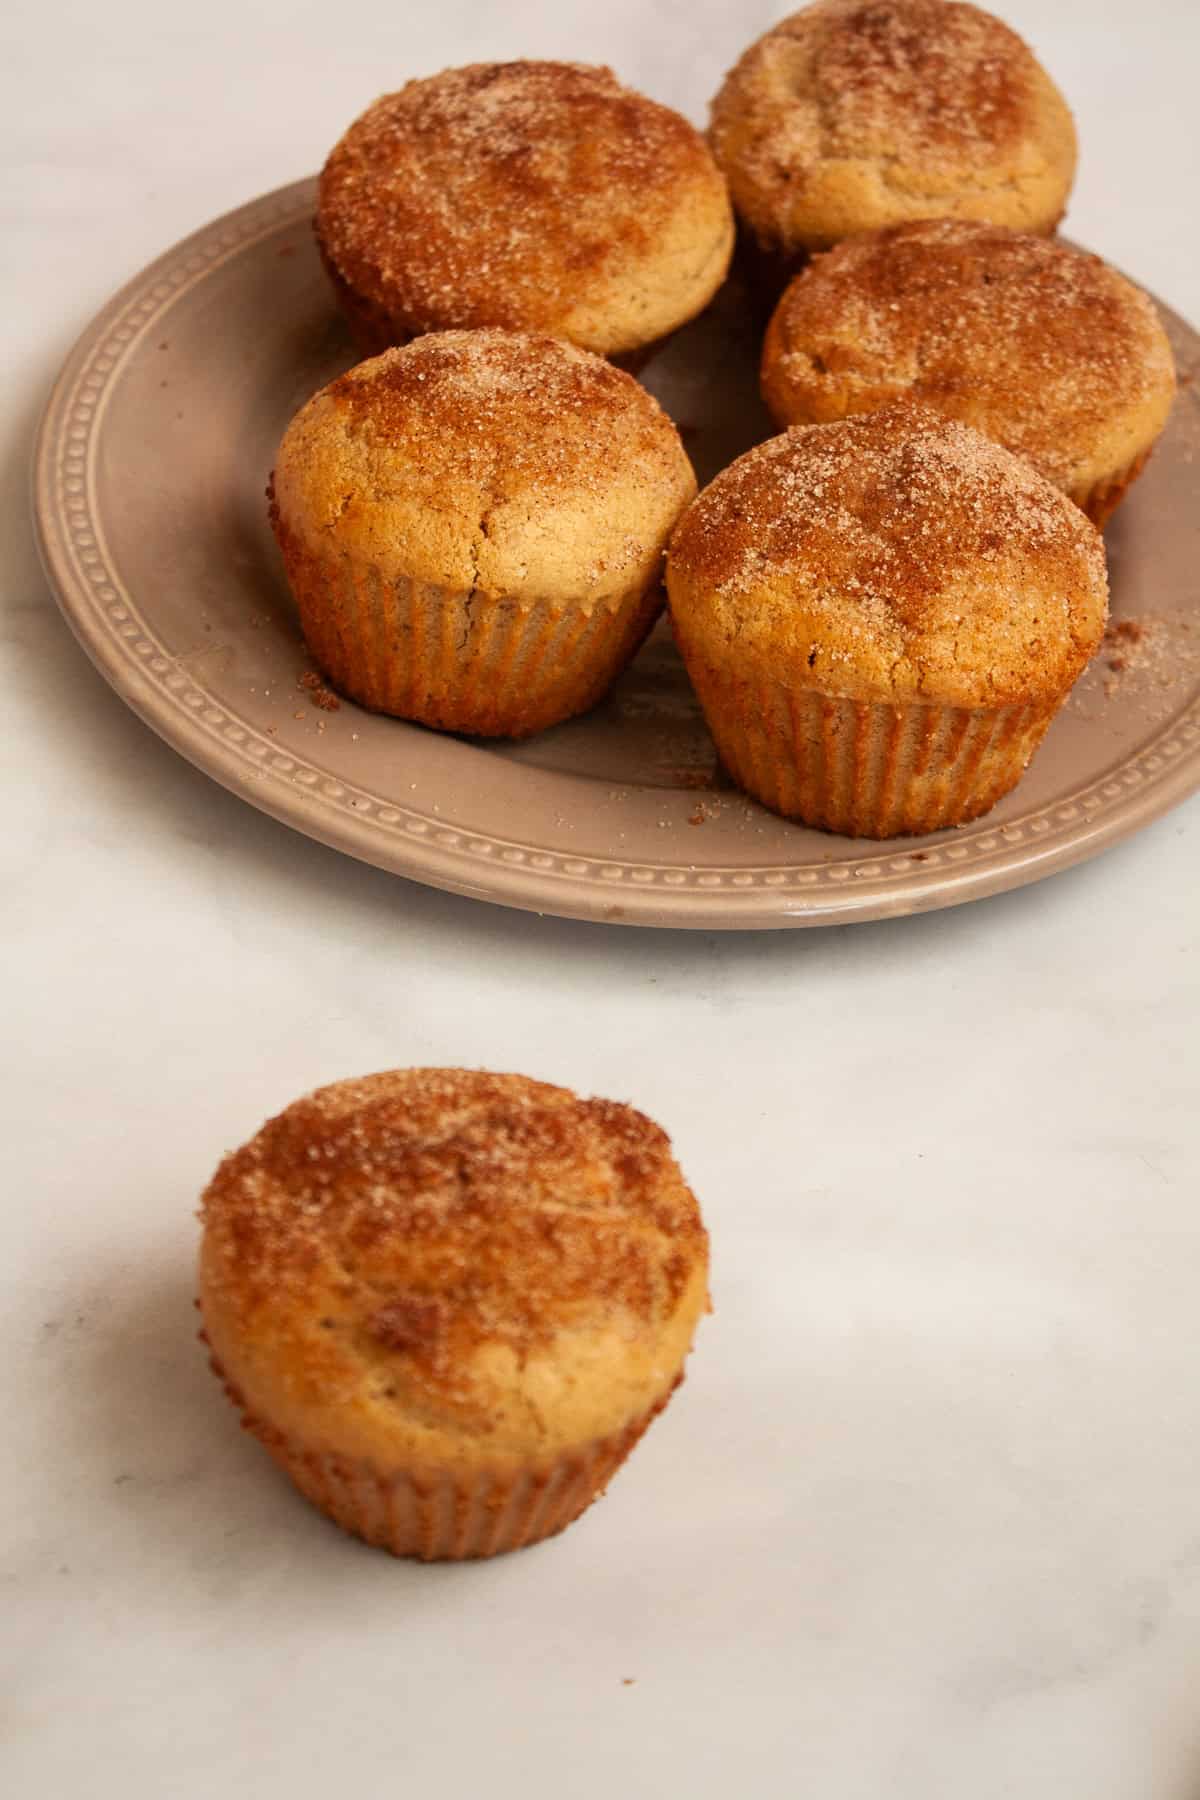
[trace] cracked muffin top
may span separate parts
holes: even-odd
[[[1062,96],[1022,39],[993,15],[958,0],[820,0],[780,22],[747,50],[726,79],[713,104],[711,141],[741,218],[764,248],[792,253],[828,247],[848,235],[912,219],[944,215],[982,219],[1028,231],[1052,232],[1063,213],[1074,176],[1077,143],[1071,114]]]
[[[518,1076],[457,1069],[412,1069],[336,1083],[294,1103],[224,1161],[204,1195],[201,1295],[205,1329],[220,1367],[253,1413],[309,1443],[350,1456],[437,1462],[542,1458],[620,1428],[670,1395],[707,1298],[708,1242],[698,1208],[661,1129],[634,1108]]]
[[[287,532],[321,555],[344,552],[369,560],[383,578],[401,577],[475,595],[599,604],[656,578],[669,532],[695,491],[695,477],[674,425],[641,384],[599,357],[552,337],[491,330],[432,334],[362,363],[312,397],[291,422],[280,447],[273,482],[275,512]]]
[[[977,431],[907,400],[835,423],[797,427],[751,450],[718,475],[688,510],[672,540],[666,574],[671,613],[712,667],[734,666],[759,676],[806,669],[825,694],[902,703],[921,700],[969,708],[1025,703],[1066,692],[1100,644],[1107,613],[1107,579],[1103,539],[1067,496],[1024,462]]]
[[[321,246],[336,278],[401,340],[425,331],[491,326],[549,331],[601,353],[628,355],[698,314],[723,280],[733,247],[733,220],[726,185],[701,134],[683,116],[621,85],[610,69],[544,61],[516,61],[447,70],[383,97],[353,124],[330,154],[320,180],[316,225]]]

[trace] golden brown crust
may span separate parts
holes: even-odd
[[[698,658],[715,667],[734,665],[836,697],[994,708],[1066,693],[1093,653],[1104,628],[1107,588],[1102,540],[1082,515],[1045,478],[978,433],[909,402],[834,424],[793,429],[747,453],[715,479],[690,508],[673,537],[667,566],[671,613]]]
[[[490,326],[550,331],[602,353],[631,351],[661,337],[702,309],[724,276],[732,249],[732,216],[723,180],[701,135],[681,115],[621,86],[610,70],[550,61],[471,65],[416,82],[377,101],[348,131],[328,158],[320,182],[316,228],[324,256],[351,295],[368,309],[373,333],[390,321],[393,343],[432,329]]]
[[[957,0],[820,0],[779,23],[746,52],[727,78],[714,103],[710,138],[741,218],[764,245],[789,253],[825,247],[852,233],[912,218],[944,214],[987,219],[1026,230],[1052,231],[1062,214],[1073,178],[1076,152],[1073,122],[1061,95],[1021,39],[992,15]]]
[[[548,1456],[616,1428],[664,1397],[677,1377],[705,1290],[708,1238],[662,1131],[634,1109],[516,1076],[434,1069],[393,1072],[327,1087],[288,1108],[222,1164],[203,1199],[202,1301],[214,1352],[251,1411],[288,1437],[387,1466],[396,1455],[407,1466],[435,1468],[454,1458]]]
[[[1145,455],[1165,422],[1175,387],[1171,348],[1150,298],[1097,257],[1058,242],[976,222],[943,219],[912,223],[851,239],[819,258],[792,283],[770,323],[761,366],[764,398],[781,425],[823,422],[874,409],[900,396],[916,399],[995,438],[1080,501]]]

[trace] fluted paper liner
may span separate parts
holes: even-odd
[[[1153,449],[1153,444],[1142,451],[1123,469],[1086,488],[1069,490],[1071,499],[1082,509],[1097,527],[1102,528],[1123,500],[1128,490],[1144,470]]]
[[[402,345],[412,339],[413,333],[404,329],[383,307],[361,295],[346,282],[327,250],[317,224],[314,219],[314,235],[322,264],[333,288],[336,300],[357,348],[364,357],[375,356],[390,347]]]
[[[731,677],[688,655],[684,658],[723,763],[739,786],[772,810],[845,836],[878,838],[930,832],[967,821],[986,812],[1019,780],[1060,703],[1058,699],[986,709],[972,709],[923,703],[895,704],[834,697],[761,679]]]
[[[316,1450],[286,1436],[251,1411],[212,1353],[210,1365],[241,1415],[243,1428],[256,1436],[305,1497],[343,1529],[396,1556],[430,1561],[479,1559],[523,1548],[561,1532],[604,1492],[607,1484],[674,1391],[617,1433],[585,1442],[557,1459],[519,1471],[485,1469],[470,1478],[428,1471],[382,1470],[369,1463]]]
[[[403,578],[385,579],[374,565],[316,556],[289,534],[284,557],[310,653],[336,688],[366,707],[439,728],[479,735],[523,737],[587,710],[599,700],[639,648],[663,606],[660,584],[592,605],[487,596]]]

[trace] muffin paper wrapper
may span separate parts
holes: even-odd
[[[1102,528],[1124,498],[1128,490],[1142,473],[1152,452],[1153,445],[1141,452],[1120,471],[1089,487],[1069,490],[1071,499],[1082,509],[1097,527]]]
[[[256,1436],[305,1497],[343,1529],[395,1555],[429,1561],[478,1559],[526,1547],[561,1532],[599,1496],[673,1391],[618,1433],[593,1439],[543,1466],[481,1472],[471,1479],[381,1470],[368,1463],[308,1448],[254,1415],[215,1357],[210,1355],[211,1366],[241,1416],[243,1428]]]
[[[848,836],[877,838],[930,832],[973,819],[990,809],[1020,778],[1060,702],[1055,701],[978,710],[922,703],[894,704],[832,697],[763,680],[732,679],[684,654],[722,763],[737,783],[767,807],[816,827]]]
[[[382,307],[362,297],[345,281],[325,246],[318,224],[314,219],[314,234],[323,266],[332,286],[337,303],[358,349],[365,358],[376,355],[391,347],[406,344],[416,334],[404,328]]]
[[[563,1530],[599,1496],[648,1423],[645,1418],[615,1437],[599,1440],[545,1468],[515,1475],[485,1474],[468,1483],[450,1477],[418,1481],[400,1472],[388,1475],[337,1456],[315,1454],[271,1434],[266,1443],[274,1459],[306,1497],[344,1529],[393,1554],[428,1560],[463,1560],[486,1557],[528,1546]],[[265,1436],[252,1419],[247,1428]]]
[[[284,553],[306,640],[316,662],[339,690],[367,707],[440,728],[472,734],[521,737],[582,712],[598,701],[635,653],[663,607],[660,585],[592,606],[493,597],[405,579],[385,579],[374,565],[316,556],[291,538]]]

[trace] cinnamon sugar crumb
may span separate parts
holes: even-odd
[[[311,706],[325,712],[340,710],[341,702],[338,696],[328,685],[318,671],[310,670],[301,674],[297,680],[297,686],[307,692]]]
[[[1172,645],[1168,640],[1164,622],[1147,614],[1137,617],[1124,617],[1111,621],[1105,632],[1102,647],[1107,676],[1103,683],[1103,692],[1108,699],[1120,692],[1123,677],[1139,673],[1157,687],[1165,689],[1174,687],[1186,658],[1184,647],[1177,642]]]
[[[718,768],[704,769],[689,767],[680,768],[659,766],[657,773],[664,784],[684,791],[713,790],[722,785]]]

